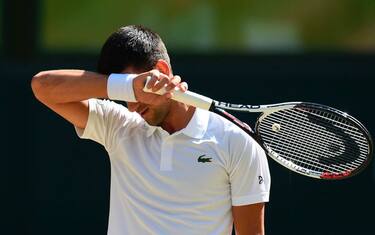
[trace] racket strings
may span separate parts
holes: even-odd
[[[297,125],[295,124],[299,125],[302,123],[309,126],[309,129],[315,130],[320,134],[318,135],[324,136],[333,140],[337,140],[341,141],[342,139],[333,134],[332,134],[337,128],[337,127],[341,128],[338,125],[335,129],[329,126],[325,126],[324,128],[330,131],[326,132],[322,132],[322,130],[321,125],[319,125],[315,124],[310,121],[307,121],[303,119],[300,119],[300,113],[296,111],[292,110],[289,110],[290,113],[288,113],[291,118],[295,117],[289,124],[288,126]],[[351,131],[348,131],[348,133],[359,138],[363,137],[363,135],[357,128],[355,132]],[[358,142],[358,144],[363,144],[361,145],[367,146],[367,141],[364,137],[363,142]],[[319,121],[319,117],[315,117],[311,116],[309,120],[313,119],[317,122]],[[316,133],[314,133],[313,137],[316,137]],[[334,123],[336,124],[341,124],[338,122]],[[276,116],[280,114],[275,113]],[[352,146],[356,146],[355,144]],[[305,133],[308,134],[310,133]]]
[[[316,115],[316,114],[312,112],[308,113],[308,110],[298,109],[298,112],[294,110],[289,110],[292,112],[296,113],[298,117],[299,112],[300,112],[311,114],[310,118],[315,119],[316,123],[323,119],[337,127],[339,127],[343,129],[348,133],[354,136],[356,136],[360,138],[363,137],[363,133],[358,130],[358,128],[352,125],[348,124],[348,121],[342,118],[335,115],[330,118],[327,117],[328,114],[326,113],[322,111],[318,111],[317,114],[321,113],[323,112],[323,114],[319,114],[322,116]],[[332,131],[332,126],[325,126],[325,128],[330,128]],[[366,143],[367,143],[366,139],[364,139]]]
[[[359,167],[363,161],[367,160],[368,146],[367,139],[358,128],[341,116],[332,113],[314,109],[298,108],[275,112],[265,117],[258,125],[258,132],[262,137],[263,141],[282,157],[302,167],[316,171],[323,172],[333,172],[337,173],[348,170],[351,171]],[[272,130],[272,125],[276,123],[281,126],[279,131]]]
[[[321,148],[320,151],[323,152],[328,155],[332,153],[327,149],[322,148],[322,145],[325,144],[321,141],[317,141],[311,138],[312,139],[306,139],[304,140],[300,138],[300,136],[293,137],[287,138],[286,139],[284,135],[280,135],[278,142],[279,141],[283,141],[283,144],[289,145],[293,147],[295,147],[295,143],[298,142],[300,142],[306,146],[305,150],[311,150],[311,155],[312,155],[317,152],[316,151],[317,148]],[[351,149],[347,150],[347,151],[353,154],[357,153]],[[363,160],[365,157],[361,156],[357,158],[359,159],[355,159],[355,161],[359,161],[362,157]],[[349,160],[353,159],[343,156],[342,159]],[[270,134],[273,134],[269,132],[267,132]],[[334,161],[331,162],[336,162],[336,160]],[[351,164],[351,161],[350,163],[347,164]]]
[[[288,149],[290,151],[298,151],[299,149],[294,147],[296,142],[301,142],[307,147],[304,147],[303,152],[304,154],[307,150],[308,152],[309,153],[301,156],[303,159],[307,159],[313,162],[317,161],[316,160],[316,157],[311,157],[316,153],[316,149],[321,147],[324,143],[320,141],[319,140],[318,144],[316,140],[314,143],[313,139],[301,140],[299,137],[301,136],[287,138],[283,135],[278,136],[274,135],[274,139],[271,142],[279,141],[281,143],[282,141],[283,147],[284,147]],[[337,159],[335,160],[329,158],[325,158],[325,160],[330,162],[333,163],[337,163]],[[332,153],[327,150],[323,149],[319,151],[328,155]],[[359,160],[357,159],[353,162],[346,163],[351,165],[355,162]],[[345,160],[352,160],[352,158],[345,158]],[[265,131],[269,133],[267,134],[273,134],[268,131]],[[348,150],[352,153],[354,153],[354,151]],[[341,163],[345,163],[344,161],[341,161]],[[279,138],[276,141],[275,138]],[[357,165],[353,168],[355,168],[359,165]]]
[[[307,169],[311,170],[327,171],[328,168],[332,173],[337,173],[348,170],[347,168],[339,166],[326,165],[319,162],[314,161],[310,159],[306,159],[305,156],[305,152],[296,151],[294,156],[295,158],[289,157],[289,160],[286,156],[286,160],[287,159],[298,165]],[[275,151],[280,150],[284,150],[277,147],[275,147]],[[300,157],[297,157],[295,156],[297,155]]]
[[[367,139],[363,134],[363,132],[359,130],[357,126],[351,125],[351,123],[347,120],[340,116],[327,113],[320,110],[318,110],[317,113],[323,113],[325,117],[326,116],[329,115],[333,118],[329,119],[326,119],[329,121],[330,125],[326,125],[323,127],[332,132],[334,132],[337,128],[341,130],[342,132],[346,133],[345,138],[346,139],[355,139],[355,144],[354,142],[350,142],[353,146],[357,146],[358,144],[364,146],[368,151],[368,143]],[[310,112],[314,116],[314,112],[307,110],[299,109],[303,112],[306,113]],[[319,117],[315,117],[315,121],[319,121]],[[367,150],[366,153],[368,152]]]
[[[296,138],[292,138],[285,141],[285,139],[283,136],[279,136],[277,140],[274,139],[273,141],[279,141],[283,143],[283,145],[281,148],[279,145],[275,145],[271,146],[270,147],[277,152],[279,152],[283,150],[289,150],[284,152],[285,156],[284,155],[285,159],[290,160],[297,161],[301,163],[305,162],[308,163],[312,163],[308,165],[315,164],[318,168],[318,165],[325,166],[327,165],[325,165],[321,163],[316,161],[316,157],[312,157],[316,152],[316,148],[321,146],[319,145],[315,145],[313,146],[309,144],[312,142],[305,142],[302,144],[306,144],[307,147],[303,149],[303,150],[299,148],[295,148],[295,145],[296,141],[300,141],[300,140]],[[352,168],[353,169],[357,168],[360,164],[356,164],[355,162],[352,162],[348,163]],[[336,163],[338,162],[333,160],[333,159],[328,158],[325,160],[331,163]],[[336,166],[342,170],[346,170],[348,169],[339,165],[340,166]],[[322,151],[326,154],[331,154],[327,151]],[[330,168],[335,170],[334,166],[328,166]],[[291,155],[290,152],[293,152],[294,155]]]
[[[308,169],[313,169],[317,167],[323,168],[315,163],[315,159],[310,159],[312,158],[308,156],[304,158],[305,154],[304,152],[300,153],[297,148],[296,154],[292,157],[296,157],[294,158],[293,158],[287,153],[286,152],[284,158],[290,161],[293,160],[294,163],[298,163],[298,165],[302,166]],[[290,143],[290,141],[283,142],[284,144],[284,146],[283,147],[289,149],[287,150],[292,150],[294,149],[293,144],[295,143]],[[270,135],[272,136],[272,140],[271,143],[275,142],[276,141],[280,141],[280,136],[276,135]],[[280,149],[278,146],[274,146],[275,151],[280,151],[284,149]],[[286,120],[284,120],[285,115],[281,115],[281,121],[282,123]],[[267,129],[266,129],[264,130],[269,130]],[[332,170],[337,170],[335,169],[334,169]],[[277,140],[274,139],[276,138]]]
[[[297,122],[302,122],[304,121],[299,119],[295,119],[291,121],[287,120],[281,120],[282,124],[283,123],[288,125],[283,125],[283,129],[287,127],[289,131],[288,135],[291,132],[295,132],[294,135],[301,137],[308,140],[312,140],[314,141],[310,143],[319,143],[321,148],[326,143],[327,139],[332,143],[339,144],[337,145],[342,145],[343,143],[343,139],[348,141],[349,137],[339,138],[337,136],[332,134],[333,129],[331,132],[330,131],[328,135],[327,134],[322,132],[320,126],[316,127],[316,125],[307,123],[305,121],[305,124],[312,125],[309,127],[311,131],[307,132],[302,129],[297,129],[292,126]],[[357,144],[364,147],[359,150],[366,154],[365,148],[367,148],[367,143],[359,142],[358,141],[356,145],[349,141],[348,145],[353,148],[351,148],[347,151],[353,150],[352,149],[357,147]],[[274,120],[270,120],[268,119],[264,122],[272,125],[272,121],[276,121]],[[264,131],[268,131],[268,133],[273,135],[272,131],[267,129],[264,129]],[[316,138],[317,135],[320,135],[322,137],[327,137],[324,139],[320,138]],[[293,116],[297,117],[299,116],[291,115],[291,117]],[[284,132],[281,134],[285,134]],[[290,137],[293,138],[293,136]]]
[[[311,148],[314,152],[315,153],[317,148],[321,148],[321,151],[324,151],[324,146],[327,142],[327,139],[317,139],[316,136],[316,132],[315,134],[311,132],[306,133],[299,130],[289,128],[290,124],[290,122],[282,122],[287,124],[289,125],[283,125],[283,130],[287,130],[288,132],[283,131],[281,137],[281,141],[286,141],[290,140],[292,145],[294,146],[296,141],[298,142],[302,142],[305,146],[305,148]],[[342,142],[338,139],[331,138],[331,143],[333,143],[337,145],[342,145]],[[265,129],[264,131],[271,135],[275,137],[279,135],[275,135],[269,130]],[[348,153],[349,151],[354,153],[354,152],[351,147],[350,149],[347,149]],[[296,132],[291,136],[290,137],[290,132]],[[330,154],[330,151],[326,151],[327,154]]]
[[[315,138],[314,140],[308,140],[307,138],[308,143],[309,141],[308,146],[311,146],[311,143],[314,143],[314,141],[317,142],[315,141],[320,139]],[[344,154],[343,156],[342,154],[341,158],[342,158],[341,160],[345,161],[347,160]],[[323,158],[323,159],[321,158],[320,160],[325,160],[328,164],[329,162],[329,161],[327,162],[327,158]],[[356,148],[356,151],[353,151],[353,154],[356,154],[357,150]],[[318,143],[319,145],[323,146],[325,146],[321,144],[323,143],[319,143],[319,140]],[[306,139],[306,135],[305,138],[301,138],[301,140]],[[325,148],[321,148],[321,150],[326,150]],[[337,159],[335,159],[335,161],[340,160],[339,158]],[[325,151],[325,154],[327,154],[327,151]],[[338,151],[339,151],[339,149],[335,150]],[[295,140],[293,141],[297,141],[299,140]],[[348,149],[347,152],[349,152]],[[325,139],[324,141],[326,141]],[[328,152],[329,154],[329,151]]]
[[[325,129],[329,131],[322,132],[322,125],[321,123],[317,124],[312,123],[311,121],[312,117],[310,115],[310,120],[306,121],[299,118],[301,117],[300,113],[293,110],[289,110],[288,115],[291,117],[295,117],[289,124],[289,126],[296,125],[300,125],[302,121],[306,125],[307,125],[310,130],[316,130],[320,136],[323,136],[329,138],[329,140],[348,140],[348,139],[352,140],[352,137],[357,137],[356,142],[356,143],[353,142],[347,143],[355,147],[359,144],[367,148],[368,147],[367,140],[360,131],[356,127],[356,132],[349,131],[349,134],[354,133],[352,135],[348,135],[342,136],[341,134],[340,138],[335,134],[337,127],[333,128],[331,124],[330,126],[325,125],[323,130]],[[312,135],[316,138],[317,132]],[[320,120],[316,117],[315,120],[317,122]],[[299,110],[304,112],[306,113],[307,112],[303,110]],[[304,134],[309,134],[309,131]],[[276,112],[275,115],[279,115]],[[347,120],[343,120],[341,122],[345,121]],[[295,130],[299,130],[301,129],[297,129]],[[347,132],[346,129],[345,132]]]

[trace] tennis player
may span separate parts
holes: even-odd
[[[171,100],[175,87],[185,91],[187,86],[180,77],[173,75],[169,57],[164,44],[157,34],[141,26],[126,26],[113,33],[107,40],[102,49],[98,64],[98,73],[79,70],[65,70],[43,71],[34,76],[31,83],[33,92],[38,100],[73,124],[79,137],[85,139],[91,139],[104,146],[109,156],[111,164],[110,209],[108,231],[109,235],[142,234],[181,235],[203,235],[231,234],[234,223],[237,234],[245,235],[254,234],[264,234],[264,218],[265,202],[269,201],[270,177],[267,160],[264,151],[255,141],[236,126],[218,115]],[[154,92],[166,86],[168,92],[161,96],[142,92],[147,76],[152,76],[148,85]],[[127,102],[127,108],[110,100],[121,100]]]

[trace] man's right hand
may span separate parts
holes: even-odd
[[[187,90],[187,85],[185,82],[181,82],[181,79],[179,75],[173,76],[168,76],[162,73],[157,70],[152,70],[147,72],[139,74],[133,81],[133,88],[135,96],[137,101],[145,104],[156,105],[160,105],[164,103],[173,97],[173,92],[176,87],[180,90],[184,92]],[[148,77],[152,77],[147,84],[147,88],[153,90],[151,91],[156,92],[165,87],[166,92],[162,95],[158,95],[143,91],[145,85]]]

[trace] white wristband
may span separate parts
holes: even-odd
[[[109,98],[113,100],[119,100],[131,102],[137,102],[137,101],[134,94],[133,86],[133,82],[134,78],[138,75],[134,74],[110,74],[107,81],[107,93]]]

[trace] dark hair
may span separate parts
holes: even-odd
[[[122,27],[111,35],[107,40],[103,46],[98,60],[97,71],[102,74],[120,73],[126,68],[130,66],[134,67],[136,70],[145,71],[152,70],[159,59],[164,59],[170,66],[170,62],[168,54],[164,44],[158,34],[142,26],[130,25],[131,26]]]

